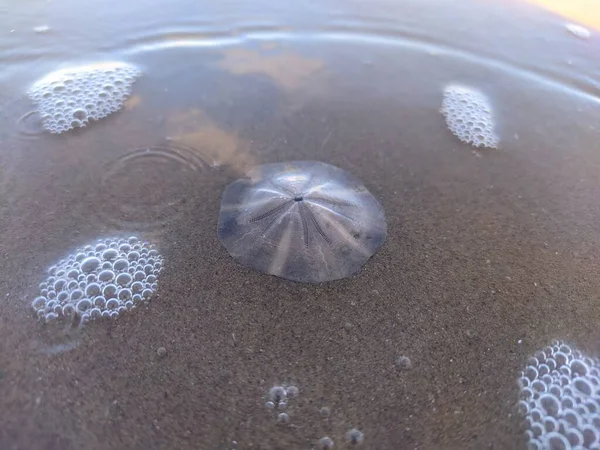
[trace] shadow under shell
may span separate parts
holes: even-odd
[[[346,171],[325,163],[313,161],[269,164],[253,168],[245,177],[234,182],[225,189],[222,200],[218,226],[218,237],[233,258],[242,264],[262,272],[295,281],[313,283],[335,280],[349,276],[359,270],[386,240],[387,226],[382,207],[360,181]]]

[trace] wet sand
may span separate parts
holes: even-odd
[[[513,449],[523,445],[516,405],[518,393],[515,379],[528,357],[556,337],[574,343],[582,350],[598,352],[600,306],[598,204],[600,149],[597,138],[600,109],[586,92],[563,89],[445,54],[431,55],[411,47],[309,41],[205,50],[183,49],[137,55],[148,75],[136,83],[130,107],[85,129],[61,136],[26,139],[7,128],[3,134],[0,233],[0,449],[253,449],[310,448],[323,436],[330,436],[339,448],[347,448],[344,435],[353,427],[365,433],[364,449]],[[221,192],[251,165],[289,160],[316,159],[341,167],[358,177],[385,208],[389,239],[359,273],[347,279],[320,285],[299,284],[255,272],[236,264],[218,240],[216,232]],[[113,321],[93,323],[68,335],[37,322],[27,307],[49,266],[75,248],[101,237],[132,233],[156,243],[166,259],[157,295],[146,305]],[[454,80],[470,83],[486,91],[494,103],[501,149],[475,151],[449,134],[439,110],[443,87]],[[197,179],[180,178],[177,166],[145,167],[118,186],[101,184],[104,168],[133,149],[168,142],[167,138],[197,150],[200,158],[221,164],[199,171]],[[269,389],[276,384],[295,384],[301,393],[288,403],[289,425],[277,424],[276,413],[264,406]],[[139,201],[141,227],[115,212],[127,183]],[[180,200],[176,217],[143,215],[143,205]],[[24,98],[6,98],[4,115],[18,117],[31,107]],[[404,371],[394,363],[401,354],[410,357],[413,368]],[[323,405],[332,408],[328,421],[318,415]],[[72,350],[57,352],[56,344],[72,345]]]

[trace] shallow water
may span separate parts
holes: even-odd
[[[521,1],[396,1],[258,2],[140,2],[10,1],[1,6],[0,250],[0,448],[15,449],[181,449],[312,448],[328,435],[338,448],[346,448],[347,433],[355,428],[364,434],[363,448],[479,449],[524,447],[516,381],[529,356],[558,338],[592,354],[598,354],[600,208],[597,201],[600,184],[600,30],[590,28],[590,39],[577,39],[564,26],[575,19]],[[387,241],[354,277],[319,285],[298,284],[253,271],[235,263],[216,237],[222,190],[256,164],[316,159],[340,167],[360,179],[385,209],[388,231]],[[96,321],[80,329],[39,323],[29,307],[49,267],[79,247],[102,237],[135,234],[156,244],[165,258],[157,295],[145,305],[110,322]],[[144,71],[122,111],[80,129],[59,135],[44,134],[31,112],[35,107],[25,94],[30,85],[53,70],[114,59],[137,65]],[[474,148],[460,141],[448,129],[440,110],[444,88],[452,83],[468,86],[486,95],[492,107],[499,149]],[[271,387],[294,384],[299,396],[288,401],[289,423],[278,423],[279,410],[265,407]],[[410,369],[396,363],[400,356],[410,357]]]

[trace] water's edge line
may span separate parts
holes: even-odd
[[[259,32],[230,35],[212,38],[204,36],[199,38],[168,39],[168,35],[144,42],[131,45],[124,50],[112,49],[124,55],[129,56],[143,53],[174,48],[214,48],[235,46],[250,41],[302,41],[307,42],[327,40],[332,41],[364,43],[410,48],[434,54],[454,57],[465,60],[473,64],[485,65],[489,67],[515,74],[537,82],[547,84],[600,105],[600,94],[589,92],[596,89],[590,86],[583,86],[562,80],[555,76],[539,72],[533,68],[502,61],[492,57],[473,53],[469,51],[443,45],[433,40],[428,41],[420,37],[412,36],[408,37],[368,34],[347,31],[325,32],[271,32],[259,31]]]
[[[471,51],[446,45],[435,39],[413,33],[407,34],[365,33],[365,30],[353,30],[345,27],[332,31],[313,30],[306,31],[273,29],[272,31],[265,27],[250,31],[213,33],[209,35],[179,30],[127,41],[118,46],[112,46],[98,49],[98,57],[114,59],[116,55],[127,58],[146,53],[177,48],[226,48],[249,42],[309,42],[334,41],[362,44],[372,44],[411,49],[437,56],[452,57],[466,61],[472,64],[481,65],[525,78],[557,89],[600,105],[600,83],[591,77],[587,77],[588,83],[572,79],[565,79],[555,74],[540,72],[537,68],[505,61],[483,54],[476,54]],[[35,60],[42,56],[36,55],[21,56],[19,60],[28,59]],[[0,58],[0,62],[6,62],[12,58]],[[63,62],[60,67],[69,66]]]

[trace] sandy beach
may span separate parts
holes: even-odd
[[[340,448],[353,448],[346,435],[354,427],[364,433],[363,449],[515,449],[524,446],[516,380],[529,355],[560,338],[593,355],[598,353],[600,305],[598,206],[600,151],[597,136],[600,108],[586,89],[556,89],[553,63],[531,78],[447,53],[424,52],[414,46],[301,40],[258,45],[254,42],[222,48],[183,48],[138,54],[130,59],[144,67],[146,75],[135,84],[132,99],[121,112],[70,134],[25,138],[5,123],[1,159],[0,246],[0,448],[8,450],[221,449],[312,449],[326,435]],[[216,237],[222,190],[254,165],[291,160],[319,160],[339,167],[359,178],[384,207],[388,228],[387,241],[359,272],[346,279],[317,285],[296,283],[254,271],[235,263]],[[78,330],[39,323],[28,306],[50,266],[76,248],[106,236],[132,235],[154,243],[166,259],[153,300],[113,321],[95,321]],[[476,85],[491,97],[501,142],[499,150],[474,149],[452,136],[439,112],[444,85],[457,80]],[[135,149],[176,143],[195,153],[183,157],[203,162],[193,167],[171,163],[136,166],[119,183],[102,181],[107,166]],[[287,402],[288,424],[277,423],[278,410],[265,407],[270,387],[296,385],[300,394]],[[17,117],[32,109],[26,97],[3,99],[3,116]],[[561,33],[565,48],[581,43]],[[411,359],[410,369],[395,363],[401,355]],[[322,407],[330,408],[330,417],[322,418]],[[551,12],[541,16],[553,27]]]

